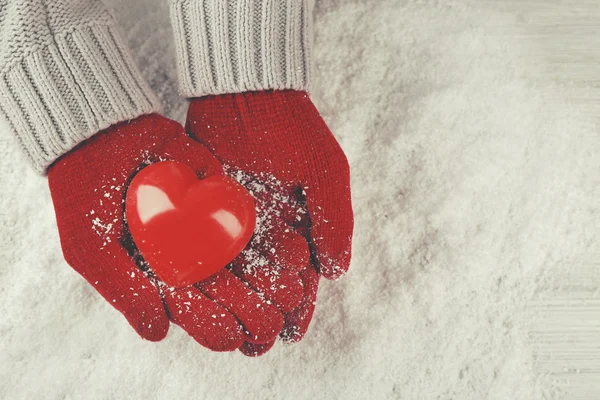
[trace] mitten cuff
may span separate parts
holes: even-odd
[[[248,0],[228,1],[206,0],[171,0],[171,18],[175,36],[180,92],[187,97],[193,97],[274,89],[278,90],[291,89],[307,91],[309,87],[311,55],[311,7],[308,0]]]
[[[111,25],[89,25],[62,33],[57,33],[50,42],[32,50],[10,64],[6,64],[0,72],[0,112],[8,122],[28,160],[38,172],[43,173],[56,159],[96,133],[118,122],[136,118],[141,115],[159,111],[159,103],[131,59],[115,27]]]

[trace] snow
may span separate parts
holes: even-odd
[[[560,263],[579,254],[591,254],[599,240],[600,137],[576,106],[568,101],[568,90],[541,78],[551,66],[532,51],[538,44],[522,35],[523,28],[509,8],[467,1],[333,0],[317,2],[314,100],[340,141],[351,163],[356,224],[353,265],[348,275],[336,282],[322,282],[314,322],[305,340],[293,346],[278,345],[262,358],[248,359],[239,353],[223,354],[207,352],[176,326],[158,345],[140,340],[122,317],[63,261],[47,181],[30,171],[3,127],[0,136],[0,283],[0,399],[204,398],[289,399],[452,399],[528,399],[559,396],[553,382],[536,372],[533,347],[528,340],[528,302]],[[166,2],[162,0],[111,0],[143,73],[164,100],[166,115],[183,121],[187,104],[178,98]]]

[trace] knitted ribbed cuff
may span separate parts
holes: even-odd
[[[311,15],[308,0],[171,0],[171,16],[175,39],[180,90],[181,94],[188,97],[273,89],[281,90],[286,89],[308,90],[311,65]]]
[[[83,27],[54,37],[53,43],[37,49],[0,71],[0,112],[9,123],[24,153],[37,171],[43,173],[56,159],[96,133],[118,122],[133,119],[141,115],[159,111],[159,104],[129,55],[115,26],[100,25]]]

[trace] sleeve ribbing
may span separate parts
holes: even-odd
[[[274,89],[279,90],[287,89],[308,90],[310,81],[312,37],[312,3],[307,0],[170,0],[170,10],[175,39],[180,92],[184,96],[189,97]]]
[[[6,121],[27,159],[38,172],[43,173],[56,159],[96,133],[116,123],[160,110],[159,104],[131,58],[111,15],[100,0],[0,0],[0,114]]]

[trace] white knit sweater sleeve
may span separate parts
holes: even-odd
[[[175,37],[180,93],[188,97],[273,89],[280,90],[287,89],[308,90],[311,70],[312,10],[314,2],[310,0],[169,0],[171,17]]]
[[[34,168],[42,173],[59,157],[87,138],[115,123],[135,118],[143,114],[158,111],[159,105],[128,53],[113,19],[100,0],[0,0],[0,115],[5,119],[24,153]]]

